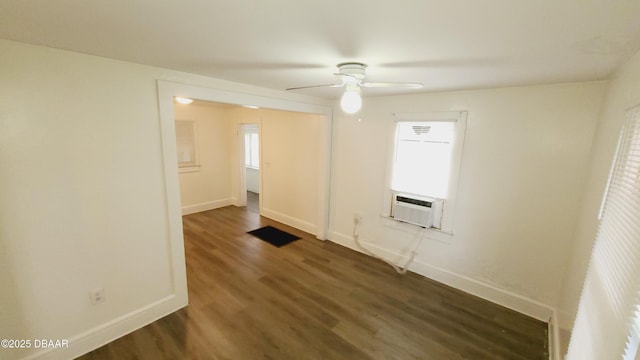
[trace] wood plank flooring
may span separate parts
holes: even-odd
[[[101,359],[449,359],[548,359],[546,324],[412,273],[398,275],[386,264],[328,241],[322,242],[303,232],[264,218],[243,208],[228,207],[183,217],[190,305],[183,309],[83,356],[82,360]],[[264,225],[272,225],[303,238],[278,249],[246,233]]]

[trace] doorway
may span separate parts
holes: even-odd
[[[242,131],[240,132],[243,140],[244,156],[244,191],[246,191],[247,201],[247,210],[260,214],[260,145],[259,126],[256,124],[243,124],[241,127]]]
[[[164,167],[166,213],[168,224],[168,242],[171,262],[172,284],[171,300],[167,313],[180,309],[188,304],[186,269],[184,248],[179,174],[176,166],[178,162],[176,141],[174,107],[174,97],[179,96],[242,106],[248,104],[264,108],[316,114],[324,119],[321,128],[314,135],[318,142],[319,150],[316,155],[318,173],[315,191],[317,201],[315,234],[318,239],[326,239],[328,234],[329,212],[329,197],[332,109],[328,104],[297,100],[302,98],[287,94],[286,98],[274,96],[273,92],[256,90],[248,87],[243,93],[243,86],[234,87],[235,91],[228,91],[191,84],[187,84],[164,80],[157,80],[160,126],[162,150],[162,159]],[[262,160],[264,165],[269,166],[269,162]],[[242,172],[233,170],[236,175]],[[263,133],[261,140],[265,140]]]

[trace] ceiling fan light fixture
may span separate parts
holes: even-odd
[[[341,97],[340,104],[343,111],[348,114],[354,114],[360,111],[362,105],[361,88],[388,88],[419,89],[424,87],[423,83],[411,82],[370,82],[366,81],[366,71],[367,65],[359,62],[345,62],[337,64],[337,72],[333,74],[341,80],[339,84],[314,85],[288,88],[285,90],[297,90],[304,89],[328,87],[332,88],[337,87],[344,87],[345,91]]]
[[[356,113],[361,110],[362,104],[362,99],[360,93],[360,88],[355,83],[354,86],[347,86],[345,91],[341,98],[340,104],[343,111],[348,114],[352,114]]]

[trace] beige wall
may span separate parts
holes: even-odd
[[[260,190],[261,194],[260,205],[261,214],[314,234],[317,230],[318,212],[318,189],[320,174],[319,164],[321,132],[327,120],[325,116],[295,112],[265,109],[251,109],[208,102],[197,101],[190,105],[175,105],[175,120],[194,120],[197,124],[200,171],[180,173],[181,202],[184,214],[207,210],[237,203],[240,196],[239,189],[241,165],[245,163],[239,151],[239,137],[242,133],[239,127],[243,124],[259,124],[261,153]]]
[[[323,116],[286,112],[264,111],[261,134],[263,154],[262,171],[263,190],[262,195],[263,200],[262,209],[265,215],[280,218],[289,216],[301,223],[297,226],[315,234],[317,226],[317,192],[319,177],[318,167],[319,137],[320,130],[324,121]]]
[[[246,168],[246,178],[247,190],[255,193],[259,193],[260,191],[259,187],[260,185],[259,183],[260,169]]]
[[[604,82],[583,83],[374,98],[365,98],[361,115],[353,117],[338,114],[334,122],[332,165],[331,224],[331,240],[353,247],[352,234],[354,212],[364,214],[360,238],[383,255],[402,264],[416,242],[417,228],[399,226],[392,221],[381,218],[387,192],[387,166],[392,144],[389,135],[393,130],[393,112],[469,111],[461,168],[453,236],[449,238],[438,233],[430,233],[419,248],[412,269],[425,275],[547,321],[559,299],[561,280],[569,256],[588,163],[592,140],[604,92]]]
[[[316,235],[318,223],[318,189],[320,178],[319,159],[321,155],[321,134],[328,120],[326,116],[293,112],[264,109],[249,109],[239,108],[232,111],[231,116],[236,125],[243,124],[260,124],[261,158],[261,214],[296,227]],[[237,184],[239,181],[235,175],[232,183]],[[231,147],[237,150],[237,144]],[[236,184],[234,192],[238,192]]]
[[[180,172],[180,190],[182,210],[183,214],[188,214],[212,209],[233,204],[233,198],[231,180],[231,142],[230,137],[232,121],[229,116],[229,108],[224,106],[218,106],[212,103],[197,101],[189,105],[175,104],[175,120],[194,121],[196,125],[198,154],[200,166],[196,171]]]
[[[616,147],[619,134],[625,119],[626,110],[640,104],[640,51],[622,67],[615,72],[610,81],[606,94],[606,101],[595,134],[591,156],[591,160],[576,233],[576,240],[570,250],[572,257],[564,279],[562,295],[559,307],[560,324],[563,329],[568,329],[572,327],[595,237],[598,224],[597,216]]]

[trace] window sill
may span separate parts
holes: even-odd
[[[414,224],[401,221],[387,215],[381,214],[380,216],[382,225],[391,228],[402,231],[408,232],[415,233],[416,229],[425,229],[425,237],[434,240],[446,243],[450,243],[453,237],[453,233],[448,231],[434,228],[425,228],[419,225]]]
[[[200,171],[200,165],[194,165],[196,166],[191,166],[179,167],[179,173],[183,173],[198,172]]]

